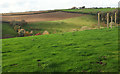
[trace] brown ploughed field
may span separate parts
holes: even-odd
[[[73,13],[59,12],[61,11],[57,12],[45,13],[38,14],[26,15],[16,15],[12,16],[14,15],[4,16],[3,14],[2,19],[4,21],[14,21],[12,20],[18,21],[25,20],[27,22],[33,22],[46,21],[50,21],[61,20],[74,17],[82,16],[85,14],[79,14]]]

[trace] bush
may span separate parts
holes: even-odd
[[[21,26],[17,25],[15,25],[14,28],[15,31],[18,32],[18,29],[21,29]]]
[[[12,21],[11,20],[10,25],[14,27],[16,25],[21,25],[19,26],[26,25],[27,25],[27,22],[24,20],[20,20],[22,21]]]
[[[25,30],[23,29],[21,29],[18,33],[20,37],[23,37],[25,33]]]
[[[11,20],[10,25],[14,27],[14,26],[18,24],[18,21],[12,21]]]
[[[22,26],[23,25],[27,25],[27,22],[24,20],[22,20],[20,24]]]

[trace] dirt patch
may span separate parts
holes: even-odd
[[[12,16],[2,16],[2,20],[5,21],[10,21],[14,20],[19,21],[24,19],[25,21],[29,22],[33,22],[46,21],[50,21],[61,20],[69,18],[81,16],[86,15],[84,14],[80,14],[72,13],[60,12],[61,11],[57,12],[45,13],[40,14],[26,15],[18,15],[14,16],[16,15]]]

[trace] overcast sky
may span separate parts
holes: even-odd
[[[0,0],[0,13],[16,12],[32,11],[47,10],[59,9],[63,9],[70,8],[74,6],[79,7],[83,6],[90,7],[118,7],[118,3],[120,0]]]

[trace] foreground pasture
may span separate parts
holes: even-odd
[[[3,65],[3,72],[117,72],[118,70],[118,32],[117,28],[112,28],[114,29],[102,29],[88,30],[77,32],[58,34],[54,34],[38,36],[25,37],[15,38],[3,39],[2,49]]]

